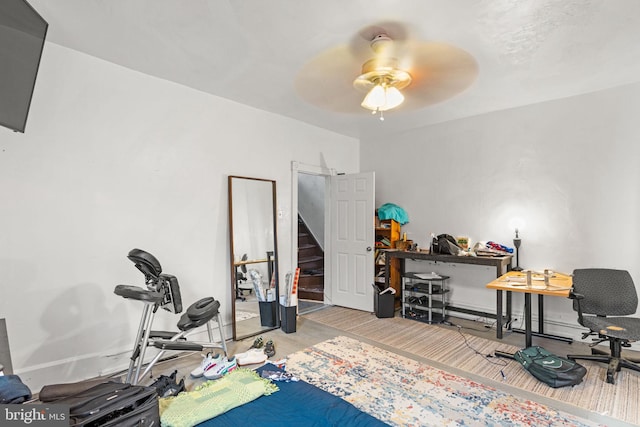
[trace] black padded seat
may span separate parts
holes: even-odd
[[[189,318],[195,321],[199,320],[203,318],[212,318],[218,311],[220,303],[212,297],[205,297],[190,305],[186,312]]]
[[[158,260],[151,254],[143,250],[137,249],[132,249],[128,254],[128,259],[132,261],[135,265],[146,277],[150,276],[156,279],[162,272],[162,268]]]
[[[640,341],[640,319],[629,317],[607,317],[583,316],[583,325],[593,331],[598,331],[601,335],[606,336],[612,339],[618,339],[632,341]]]
[[[161,293],[141,288],[141,287],[129,285],[117,285],[114,290],[114,293],[125,298],[133,299],[145,302],[154,303],[159,303],[163,299],[163,295]]]
[[[210,296],[193,303],[181,317],[177,325],[177,326],[182,332],[205,324],[215,316],[218,314],[220,303]]]

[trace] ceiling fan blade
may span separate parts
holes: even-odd
[[[295,85],[296,92],[306,101],[318,107],[332,111],[348,113],[357,113],[364,111],[360,106],[363,95],[353,88],[353,80],[360,74],[361,64],[360,60],[354,57],[349,46],[343,45],[323,52],[304,65],[296,76]]]
[[[411,49],[411,65],[408,69],[413,78],[413,83],[402,92],[406,95],[406,109],[417,109],[446,100],[460,93],[469,87],[476,79],[479,71],[477,61],[469,53],[464,50],[448,44],[433,42],[414,43]]]
[[[436,42],[418,42],[409,40],[407,28],[401,24],[383,23],[367,27],[356,34],[348,44],[324,51],[305,64],[298,73],[295,83],[296,92],[308,102],[321,108],[336,112],[351,113],[367,113],[360,105],[365,95],[354,88],[354,81],[362,72],[364,63],[373,59],[393,58],[397,60],[398,69],[406,71],[411,75],[411,83],[401,90],[406,100],[398,110],[414,110],[444,101],[462,92],[474,82],[478,74],[478,65],[475,59],[466,51],[452,45]],[[371,39],[384,34],[390,38],[382,37],[372,50]]]

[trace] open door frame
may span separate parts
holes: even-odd
[[[298,200],[298,174],[301,173],[325,176],[325,201],[324,205],[325,213],[325,271],[325,275],[324,304],[334,304],[334,294],[337,284],[334,274],[335,243],[333,241],[334,225],[332,221],[335,194],[332,190],[332,178],[336,178],[337,174],[335,170],[319,166],[309,165],[293,161],[291,165],[292,169],[291,238],[291,266],[298,266],[298,224],[297,220]],[[361,227],[371,227],[371,234],[370,245],[374,247],[374,210],[373,206],[375,197],[375,174],[373,174],[373,181],[371,191],[371,214],[362,220]],[[364,306],[351,308],[369,309],[369,304],[373,310],[373,298],[370,283],[366,283],[364,287],[359,287],[367,301]],[[373,251],[366,256],[370,259],[364,268],[373,268]],[[370,280],[373,281],[373,271],[371,271]]]
[[[331,246],[329,240],[331,225],[330,213],[331,199],[329,177],[336,175],[336,170],[319,166],[309,165],[294,161],[291,162],[292,177],[292,184],[291,192],[292,196],[291,209],[291,266],[298,266],[298,223],[297,219],[298,215],[298,177],[300,173],[315,175],[325,177],[325,199],[324,204],[325,216],[325,271],[331,271]],[[331,279],[330,275],[325,275],[324,298],[324,304],[331,304]]]

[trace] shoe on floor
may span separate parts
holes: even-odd
[[[230,357],[228,360],[225,356],[222,361],[216,365],[210,368],[204,372],[204,377],[207,379],[212,380],[221,378],[224,375],[236,369],[238,365],[237,366],[237,361],[235,356]]]
[[[267,360],[267,356],[263,350],[254,348],[246,352],[237,354],[235,356],[238,365],[242,366],[254,364],[263,363]]]
[[[216,354],[214,357],[210,351],[204,358],[201,363],[199,367],[196,368],[190,373],[192,377],[197,378],[202,377],[205,371],[211,367],[221,362],[223,358],[221,354]]]
[[[170,383],[158,392],[158,397],[162,398],[172,396],[176,396],[180,393],[185,391],[186,389],[184,381],[184,378],[182,378],[179,383],[177,382]]]
[[[177,370],[176,370],[169,376],[162,375],[157,378],[151,386],[155,388],[158,396],[161,397],[175,396],[185,390],[184,378],[182,378],[180,382],[176,382]]]
[[[250,348],[251,349],[257,349],[262,348],[264,344],[263,341],[262,337],[257,337],[259,338],[256,338]]]
[[[272,340],[268,340],[265,345],[264,352],[265,353],[267,357],[271,357],[275,355],[275,353],[276,353],[274,344]]]

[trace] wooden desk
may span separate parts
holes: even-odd
[[[544,295],[568,298],[572,287],[572,277],[560,273],[556,273],[550,278],[549,285],[545,286],[543,274],[532,274],[532,287],[528,287],[526,283],[526,272],[517,271],[510,271],[486,285],[487,288],[496,290],[496,332],[497,338],[502,339],[502,299],[503,291],[506,291],[509,298],[511,292],[517,292],[524,293],[525,301],[525,347],[530,347],[532,344],[532,335],[572,342],[572,339],[548,334],[544,334],[544,310],[543,299]],[[531,305],[531,294],[538,294],[538,332],[532,332]],[[507,305],[507,320],[510,321],[512,314],[510,304]],[[514,332],[521,332],[515,329]]]
[[[405,264],[405,260],[423,260],[436,262],[479,265],[486,266],[493,266],[496,270],[496,277],[500,277],[511,269],[512,255],[496,257],[480,257],[432,254],[428,252],[414,251],[404,251],[391,249],[385,251],[385,264],[386,272],[385,287],[393,286],[390,282],[390,277],[392,277],[392,267],[391,260],[395,258],[399,259],[399,276],[401,282],[406,273]],[[485,317],[494,318],[495,314],[447,305],[447,310]],[[508,310],[511,310],[510,300],[508,300]],[[401,289],[396,289],[397,293],[401,292]]]
[[[511,263],[512,257],[511,255],[496,257],[484,257],[462,256],[438,254],[432,254],[428,252],[416,251],[404,251],[391,249],[385,251],[387,267],[391,258],[397,258],[401,259],[401,270],[404,265],[404,260],[408,259],[415,260],[423,260],[439,262],[493,266],[496,268],[496,277],[499,277],[511,269]]]

